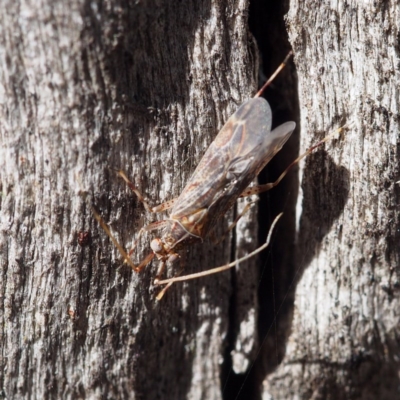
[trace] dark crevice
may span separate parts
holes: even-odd
[[[276,235],[269,252],[264,253],[261,262],[261,279],[259,287],[259,338],[263,346],[250,374],[259,390],[265,377],[277,367],[283,358],[291,323],[292,298],[287,297],[295,275],[294,259],[295,225],[295,210],[299,183],[295,167],[278,186],[260,198],[259,207],[259,240],[264,241],[272,221],[280,212],[284,213],[276,230]],[[255,0],[251,3],[250,28],[257,41],[260,50],[264,75],[269,77],[291,49],[289,42],[284,20],[290,4],[286,1],[279,2]],[[299,124],[299,105],[297,89],[297,78],[293,61],[291,60],[265,94],[273,113],[273,127],[291,120]],[[298,131],[296,130],[288,142],[269,164],[259,177],[261,183],[274,181],[297,156],[299,151]]]
[[[261,278],[259,289],[259,311],[258,332],[260,341],[263,345],[257,358],[245,374],[235,374],[232,368],[231,352],[236,333],[230,330],[222,373],[223,400],[262,399],[262,383],[266,376],[277,367],[282,359],[291,323],[291,299],[284,299],[294,278],[293,250],[295,237],[295,208],[298,189],[298,180],[295,167],[276,188],[260,197],[259,208],[259,243],[264,242],[272,221],[280,212],[285,212],[276,230],[274,242],[269,251],[264,251],[260,258]],[[249,19],[250,29],[256,40],[260,54],[260,85],[271,75],[290,50],[290,46],[283,16],[288,12],[288,2],[250,0]],[[292,59],[285,68],[266,91],[265,96],[270,104],[273,114],[273,127],[290,120],[299,122],[299,106],[297,90],[297,79]],[[273,182],[297,156],[299,147],[297,131],[281,151],[273,159],[259,177],[260,183]],[[235,327],[235,298],[233,293],[230,306],[230,326]]]
[[[221,391],[224,400],[232,398],[232,386],[236,384],[236,375],[233,371],[232,364],[231,352],[233,349],[235,339],[236,313],[237,298],[236,294],[237,282],[235,270],[231,270],[231,283],[232,291],[229,303],[229,316],[228,321],[229,325],[227,330],[226,347],[224,353],[224,360],[221,369],[221,385],[222,383]],[[231,240],[231,250],[230,259],[234,261],[236,252],[236,231],[233,229]],[[237,210],[236,208],[232,219],[235,219],[237,215]]]
[[[231,272],[231,280],[232,292],[229,305],[229,323],[228,332],[226,340],[227,344],[224,354],[224,361],[222,365],[221,372],[222,395],[224,400],[236,399],[239,393],[244,393],[246,399],[258,400],[257,393],[255,386],[247,374],[236,374],[233,370],[231,352],[233,351],[237,333],[236,328],[239,324],[237,320],[237,278],[234,268]],[[231,260],[235,260],[237,252],[236,243],[237,243],[235,230],[232,231]],[[235,210],[234,220],[237,216],[237,209]]]

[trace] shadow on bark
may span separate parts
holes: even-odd
[[[298,248],[304,251],[293,260],[284,256],[285,252],[293,252],[293,243],[274,242],[263,272],[263,277],[260,283],[260,315],[259,328],[261,345],[260,354],[249,373],[241,380],[241,386],[237,387],[236,395],[240,392],[238,399],[245,398],[251,393],[253,399],[261,399],[259,389],[267,374],[271,373],[283,359],[287,342],[291,328],[296,287],[298,281],[318,250],[320,244],[334,222],[342,212],[348,196],[349,173],[345,168],[336,165],[325,151],[319,151],[308,158],[303,180],[303,209],[298,236]],[[324,164],[324,172],[316,171],[313,166]],[[283,223],[276,233],[276,238],[281,237]],[[325,185],[320,179],[322,175],[326,177]]]
[[[342,212],[348,196],[349,174],[347,170],[335,164],[325,151],[320,150],[307,158],[303,181],[303,194],[302,215],[298,235],[298,248],[307,250],[300,259],[296,251],[295,209],[298,190],[298,180],[295,168],[278,187],[261,197],[259,210],[260,218],[260,243],[264,240],[272,220],[280,211],[285,213],[277,228],[274,243],[260,258],[263,264],[259,289],[259,326],[260,352],[254,363],[246,374],[235,375],[228,360],[225,375],[227,381],[224,399],[261,399],[261,385],[266,376],[274,370],[283,359],[287,340],[291,328],[296,285],[318,248],[325,235]],[[286,2],[281,3],[252,1],[250,11],[250,25],[262,54],[264,75],[268,76],[285,56],[290,49],[284,24],[284,14],[288,11]],[[299,104],[297,94],[297,79],[293,64],[291,62],[267,91],[266,96],[272,107],[274,119],[273,126],[289,120],[299,121]],[[260,182],[271,182],[295,158],[299,150],[298,137],[295,132],[291,139],[260,176]],[[315,171],[315,165],[324,165],[324,171]],[[321,176],[326,177],[325,182],[321,182]]]
[[[84,36],[94,41],[93,45],[103,48],[108,82],[115,86],[118,96],[108,106],[110,114],[124,113],[126,119],[111,118],[114,126],[101,129],[102,134],[92,145],[91,150],[96,163],[103,169],[104,178],[95,190],[95,203],[107,221],[112,221],[122,243],[126,243],[138,233],[131,219],[134,215],[145,212],[134,196],[120,196],[115,190],[118,179],[112,171],[113,168],[123,168],[129,176],[126,166],[133,155],[147,163],[144,143],[149,141],[148,126],[167,127],[171,125],[171,116],[167,109],[170,103],[179,103],[184,108],[189,98],[188,85],[185,79],[189,79],[190,62],[188,49],[193,49],[195,33],[203,20],[209,19],[210,1],[201,3],[187,2],[142,3],[132,2],[129,7],[123,6],[124,13],[105,17],[111,33],[106,37],[100,22],[93,16]],[[197,331],[197,316],[196,305],[190,305],[187,312],[182,312],[181,290],[171,290],[162,302],[157,304],[152,293],[148,289],[154,276],[156,261],[141,274],[139,285],[136,276],[129,268],[121,267],[120,259],[111,267],[112,262],[110,254],[102,254],[92,271],[84,272],[90,276],[104,276],[104,271],[109,271],[110,276],[106,281],[119,281],[119,285],[109,289],[105,297],[98,288],[95,298],[100,299],[107,298],[107,319],[100,328],[99,341],[96,345],[104,348],[104,367],[93,380],[93,387],[108,388],[108,397],[132,398],[133,394],[138,399],[186,398],[192,382],[192,369],[194,351],[187,351],[185,344],[191,341],[193,333]],[[76,353],[81,352],[86,340],[88,321],[84,318],[89,303],[89,287],[81,287],[79,304],[81,317],[77,322],[76,328],[82,335],[76,343]],[[119,366],[123,376],[130,376],[131,380],[122,381],[110,379],[110,367],[114,367],[122,351],[130,363]],[[132,300],[133,306],[127,320],[126,312],[118,304],[119,299],[125,299],[133,283],[137,288],[136,298]],[[151,168],[158,168],[158,163],[162,163],[162,167],[168,168],[170,161],[154,157]],[[108,135],[110,131],[122,131],[121,140],[116,140]],[[92,16],[91,4],[87,3],[87,15]],[[124,214],[116,217],[114,211],[123,209]],[[184,160],[187,154],[182,153],[176,155]],[[169,132],[159,131],[159,135],[165,137]],[[94,242],[99,241],[99,236],[94,236]],[[179,26],[178,30],[166,25]],[[96,224],[93,231],[100,231]],[[101,281],[96,287],[104,287]],[[143,172],[141,179],[147,179]],[[116,274],[120,275],[119,279],[114,279]],[[132,332],[133,326],[138,331]]]
[[[290,275],[283,271],[293,271],[295,231],[295,209],[298,189],[297,166],[276,188],[260,196],[259,207],[259,243],[264,243],[272,221],[281,212],[285,212],[276,229],[272,246],[260,255],[261,268],[259,288],[259,329],[258,334],[261,342],[266,337],[268,330],[274,323],[277,306],[287,292]],[[288,5],[286,1],[281,2],[254,0],[250,2],[249,26],[252,33],[256,39],[261,58],[260,73],[260,84],[264,82],[274,71],[291,49],[288,39],[283,16],[288,12]],[[262,360],[269,354],[277,354],[275,342],[272,347],[263,345],[254,363],[245,374],[234,374],[230,357],[231,346],[227,348],[223,375],[225,386],[223,394],[225,399],[261,399],[260,387],[265,376],[272,368],[265,366]],[[293,61],[291,60],[266,91],[265,96],[270,104],[273,115],[273,127],[293,119],[299,126],[299,105],[297,93],[297,78]],[[273,182],[287,166],[297,157],[299,150],[298,130],[296,130],[290,139],[259,176],[259,183]],[[286,315],[282,309],[279,314],[283,317]],[[234,309],[230,319],[235,318]],[[274,278],[270,280],[273,272]]]

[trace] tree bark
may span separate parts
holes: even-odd
[[[120,255],[93,217],[89,204],[93,203],[110,225],[116,237],[126,248],[130,247],[140,227],[154,220],[115,174],[114,168],[123,169],[153,204],[177,197],[205,150],[223,124],[243,101],[251,97],[256,88],[257,53],[248,26],[247,2],[216,1],[84,2],[75,0],[68,2],[23,3],[4,1],[1,25],[1,201],[1,378],[2,396],[9,398],[193,398],[220,398],[230,350],[235,349],[233,364],[237,370],[246,369],[258,348],[256,329],[257,315],[256,271],[250,263],[245,278],[227,273],[172,287],[161,302],[154,301],[157,290],[152,285],[156,269],[149,267],[139,276],[123,264]],[[248,239],[236,234],[236,244],[229,236],[220,247],[205,243],[183,251],[182,262],[188,273],[217,266],[229,261],[231,254],[245,252],[258,246],[254,211],[241,221],[241,230],[250,232]],[[151,236],[147,234],[139,245],[134,259],[139,260],[150,252],[149,243]],[[232,217],[231,212],[218,232],[223,232]],[[247,288],[232,294],[234,285]],[[89,201],[81,195],[89,192]]]
[[[248,2],[213,1],[50,2],[27,4],[3,0],[0,27],[0,223],[1,290],[0,295],[0,398],[264,399],[313,398],[391,399],[398,397],[399,377],[399,208],[400,182],[399,95],[399,9],[394,2],[354,3],[290,2],[282,3]],[[295,169],[280,186],[269,193],[241,221],[234,233],[217,246],[207,242],[182,250],[180,262],[166,272],[171,277],[184,265],[186,274],[215,267],[252,250],[265,239],[272,218],[284,210],[271,250],[261,257],[258,271],[256,258],[230,272],[172,286],[160,303],[155,300],[158,289],[152,285],[158,263],[154,262],[138,275],[127,266],[91,213],[90,204],[95,205],[123,247],[130,249],[141,226],[166,216],[149,214],[113,170],[122,168],[153,205],[178,196],[209,144],[228,117],[255,92],[258,51],[248,26],[249,12],[251,28],[261,50],[264,74],[269,75],[289,51],[282,14],[289,13],[286,21],[297,67],[298,85],[290,65],[266,93],[274,113],[274,125],[299,116],[300,152],[342,124],[350,128],[307,159],[300,171],[300,197]],[[274,180],[299,150],[295,134],[260,180]],[[133,257],[137,262],[149,254],[153,233],[143,237]],[[217,231],[221,235],[243,205],[228,214]]]
[[[396,2],[305,2],[293,0],[287,18],[290,41],[294,50],[298,76],[301,124],[301,149],[305,149],[332,130],[343,125],[349,126],[341,136],[307,159],[301,172],[301,195],[298,201],[299,218],[294,275],[295,286],[290,289],[288,298],[292,298],[292,318],[281,315],[286,352],[277,369],[265,380],[263,398],[286,399],[290,398],[315,399],[391,399],[399,398],[399,286],[400,268],[399,167],[400,147],[399,124],[399,29],[400,21],[399,8]]]

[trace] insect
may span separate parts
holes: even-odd
[[[265,89],[285,65],[291,54],[290,52],[283,62],[255,96],[241,105],[238,109],[228,120],[209,147],[179,197],[154,207],[150,206],[123,171],[117,171],[143,204],[146,210],[153,213],[170,210],[169,217],[143,227],[140,231],[134,247],[143,233],[163,228],[163,235],[150,241],[151,252],[137,266],[131,259],[132,249],[128,254],[114,237],[109,228],[94,208],[93,212],[97,220],[118,249],[125,261],[138,273],[155,258],[160,262],[154,282],[155,285],[166,285],[156,298],[161,299],[167,289],[175,282],[191,279],[225,270],[253,256],[268,246],[272,230],[280,216],[277,217],[271,226],[269,235],[265,244],[245,257],[230,264],[200,273],[161,280],[166,265],[176,261],[182,248],[197,242],[201,242],[212,233],[213,229],[238,198],[264,192],[277,185],[291,167],[321,143],[315,146],[292,163],[281,175],[276,182],[264,185],[248,187],[258,174],[287,141],[296,126],[294,122],[286,122],[271,131],[272,113],[268,102],[260,96]],[[249,208],[249,203],[229,229],[232,229],[238,220]]]

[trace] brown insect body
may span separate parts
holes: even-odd
[[[189,232],[184,228],[183,224],[179,221],[175,221],[172,219],[168,219],[170,220],[166,220],[167,223],[164,229],[164,233],[161,239],[154,239],[151,243],[151,247],[158,259],[165,261],[169,259],[171,255],[178,256],[177,251],[188,245],[196,242],[201,240],[201,238]]]
[[[154,283],[159,285],[166,284],[163,290],[158,294],[157,299],[161,299],[168,287],[175,282],[192,279],[226,270],[257,254],[268,246],[273,229],[282,214],[277,216],[271,226],[266,242],[253,252],[229,264],[206,271],[184,276],[177,276],[159,281],[167,262],[174,262],[179,256],[179,250],[195,242],[202,241],[213,231],[219,221],[232,206],[238,198],[264,192],[276,186],[293,166],[333,136],[329,135],[309,149],[290,164],[275,182],[257,186],[249,187],[252,181],[286,142],[295,128],[295,122],[286,122],[271,131],[272,115],[268,102],[259,96],[284,66],[291,55],[290,52],[285,60],[254,97],[242,104],[239,108],[229,119],[206,151],[194,173],[178,198],[166,202],[154,207],[149,206],[141,194],[122,171],[118,172],[149,212],[159,212],[171,209],[168,219],[154,222],[142,228],[138,237],[143,233],[163,228],[164,230],[162,237],[153,239],[150,245],[152,251],[136,266],[130,258],[133,249],[127,254],[112,234],[108,226],[92,206],[93,212],[97,220],[118,249],[124,259],[136,272],[140,271],[155,257],[161,262]],[[233,228],[240,217],[250,208],[248,204],[229,229]]]
[[[272,115],[269,104],[265,99],[258,97],[246,101],[229,119],[208,148],[191,178],[176,201],[171,211],[170,219],[179,222],[188,233],[201,239],[206,237],[221,217],[227,212],[262,169],[281,148],[290,136],[295,127],[294,122],[283,124],[271,132]]]
[[[246,101],[228,120],[209,147],[192,176],[180,195],[175,201],[165,227],[163,237],[152,240],[151,247],[155,255],[162,263],[175,260],[178,256],[176,251],[185,246],[204,239],[211,233],[218,222],[233,205],[262,169],[281,148],[290,136],[295,127],[295,122],[288,122],[271,131],[272,115],[269,104],[265,99],[258,97]],[[163,264],[158,271],[163,271]]]

